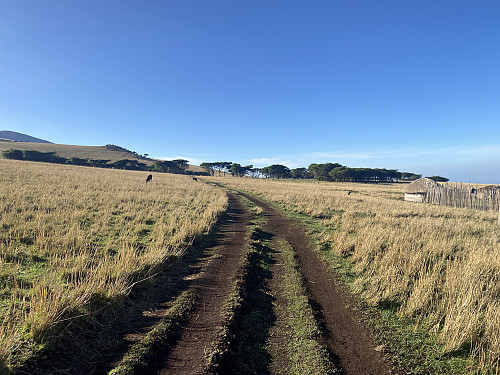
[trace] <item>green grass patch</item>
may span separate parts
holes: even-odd
[[[467,374],[472,373],[473,364],[471,360],[467,358],[467,353],[443,354],[443,348],[436,338],[424,327],[416,327],[413,321],[409,319],[402,319],[396,316],[396,310],[389,308],[385,309],[372,307],[364,309],[366,318],[370,325],[375,328],[376,336],[377,340],[383,343],[392,354],[392,361],[397,368],[404,370],[406,374],[416,375],[421,374]]]
[[[277,365],[282,374],[335,374],[339,372],[330,359],[328,351],[319,344],[320,330],[314,317],[314,313],[310,304],[301,274],[297,269],[294,250],[286,241],[280,240],[276,246],[279,253],[279,259],[284,270],[279,276],[280,293],[286,302],[284,305],[279,305],[275,307],[277,322],[274,331],[278,331],[279,335],[288,337],[283,349],[285,358],[278,354]]]

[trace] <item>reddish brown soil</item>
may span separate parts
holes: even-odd
[[[391,365],[377,347],[370,335],[370,331],[361,321],[361,314],[356,308],[356,303],[350,295],[344,291],[342,284],[337,280],[335,276],[318,257],[303,226],[280,213],[266,203],[251,196],[242,194],[261,207],[268,220],[263,230],[273,235],[274,239],[284,239],[293,247],[296,253],[300,271],[304,278],[306,287],[310,295],[310,301],[324,332],[323,342],[346,375],[359,374],[386,375],[391,373]]]
[[[228,219],[222,229],[220,243],[216,252],[217,256],[211,260],[205,269],[193,283],[192,287],[200,298],[199,307],[193,314],[176,345],[166,358],[164,368],[158,373],[164,375],[201,374],[205,373],[206,362],[205,357],[205,349],[209,347],[216,337],[216,330],[222,323],[221,312],[220,310],[230,291],[238,271],[239,261],[242,257],[246,244],[246,238],[247,226],[251,216],[236,197],[230,193],[229,201],[232,208]]]

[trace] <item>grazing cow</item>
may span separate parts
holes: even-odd
[[[193,177],[193,180],[197,182],[199,180],[195,177]]]
[[[348,191],[348,195],[352,194],[351,193],[351,191]]]
[[[147,183],[151,181],[152,181],[152,176],[153,178],[152,174],[150,174],[147,176],[146,183]]]

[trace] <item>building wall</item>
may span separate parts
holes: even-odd
[[[413,194],[405,193],[405,197],[404,200],[406,201],[417,202],[422,203],[423,201],[424,195],[422,194]]]

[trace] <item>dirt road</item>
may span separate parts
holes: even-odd
[[[152,363],[141,364],[142,370],[122,372],[128,374],[208,374],[207,352],[225,322],[221,312],[236,280],[242,277],[259,278],[259,270],[241,274],[242,260],[252,242],[248,235],[255,218],[254,214],[236,193],[228,192],[230,207],[218,230],[216,241],[208,247],[199,249],[185,256],[190,260],[182,262],[184,270],[158,281],[166,287],[157,291],[159,303],[135,314],[135,319],[122,322],[120,329],[121,340],[117,341],[109,351],[102,346],[101,360],[90,363],[73,364],[82,370],[69,373],[104,375],[120,364],[132,342],[138,342],[161,321],[172,304],[175,291],[191,291],[198,296],[198,302],[177,330],[167,347],[154,348]],[[303,226],[299,223],[281,213],[265,202],[247,194],[239,194],[261,208],[260,234],[265,235],[271,249],[267,254],[269,264],[276,264],[279,251],[271,248],[284,241],[293,249],[309,301],[321,332],[318,343],[330,353],[329,359],[340,373],[348,375],[360,374],[385,375],[391,373],[391,365],[381,351],[377,351],[369,331],[361,322],[361,317],[355,302],[319,258]],[[276,282],[285,273],[279,265],[270,266],[266,276],[249,284],[248,288],[261,288],[257,295],[243,292],[242,314],[252,314],[253,298],[261,308],[255,316],[263,317],[252,323],[260,329],[245,333],[247,342],[259,342],[259,348],[252,348],[259,358],[252,354],[236,358],[239,349],[229,343],[229,360],[225,359],[226,365],[217,368],[217,373],[224,374],[244,373],[281,374],[268,349],[273,340],[269,335],[278,316],[272,311],[281,301],[278,297]],[[244,371],[229,369],[226,363],[239,362],[238,369],[245,368],[242,359],[249,362],[261,360],[259,366],[247,366],[258,370]],[[235,341],[244,328],[237,324],[227,339]],[[33,373],[49,373],[47,369],[56,370],[51,361],[42,367],[35,365],[42,371]],[[286,342],[274,343],[275,347],[285,346]],[[265,257],[257,258],[257,262],[263,262]],[[143,290],[142,295],[149,295],[148,290]],[[163,289],[171,292],[160,295]],[[165,272],[171,273],[175,266]],[[277,340],[287,340],[284,336]],[[255,337],[257,330],[259,337]]]
[[[304,229],[301,225],[277,211],[268,204],[254,197],[242,193],[242,195],[261,208],[266,219],[262,229],[275,240],[285,240],[292,246],[296,253],[300,271],[303,277],[306,288],[310,295],[310,303],[314,310],[323,334],[321,342],[332,354],[333,359],[344,374],[362,374],[385,375],[391,373],[391,366],[386,360],[381,352],[376,350],[376,345],[371,338],[369,331],[361,322],[359,311],[355,310],[356,303],[343,289],[334,276],[317,256]],[[249,219],[249,215],[233,193],[229,193],[231,204],[235,206],[235,212],[229,225],[224,229],[220,252],[224,255],[224,262],[210,265],[199,279],[196,287],[203,299],[202,304],[185,329],[176,347],[166,359],[164,367],[159,373],[163,375],[170,374],[202,374],[205,370],[204,355],[203,351],[214,337],[214,329],[220,322],[220,307],[228,293],[228,288],[235,274],[242,249],[245,245],[244,237],[245,229]]]
[[[278,239],[282,239],[286,241],[292,246],[296,253],[300,270],[310,296],[310,302],[323,329],[323,343],[333,355],[334,359],[345,374],[362,374],[385,375],[391,373],[391,366],[380,351],[375,350],[376,345],[370,336],[369,330],[361,322],[360,312],[355,309],[356,303],[344,290],[333,274],[317,256],[303,227],[295,221],[278,212],[268,204],[249,195],[242,194],[256,205],[260,206],[267,217],[267,222],[263,229]]]
[[[246,245],[247,227],[249,223],[250,214],[235,195],[229,194],[229,202],[231,206],[230,214],[221,230],[219,243],[216,251],[216,255],[193,282],[192,287],[200,299],[198,307],[185,327],[177,344],[165,359],[164,367],[158,373],[163,375],[204,374],[206,369],[206,356],[205,351],[216,338],[216,328],[222,325],[221,308],[228,295],[237,274],[239,263]]]

